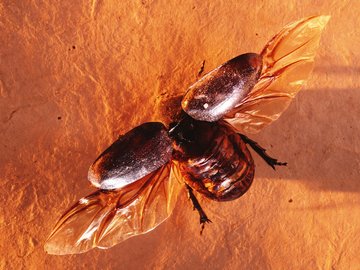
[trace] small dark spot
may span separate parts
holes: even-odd
[[[34,246],[38,246],[39,245],[39,241],[33,238],[32,237],[32,241],[34,245]]]
[[[58,116],[57,119],[60,120],[62,119],[61,116]]]
[[[76,49],[75,44],[74,46],[73,44],[72,49]]]
[[[192,9],[195,9],[195,6],[193,6]]]
[[[256,34],[257,37],[258,35],[258,33],[254,33]]]
[[[293,202],[293,199],[290,198],[288,202],[291,203]]]

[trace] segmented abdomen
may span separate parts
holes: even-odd
[[[249,188],[252,182],[254,175],[254,164],[251,155],[242,139],[231,129],[225,125],[220,126],[213,139],[213,143],[209,149],[201,156],[187,159],[180,162],[180,169],[184,177],[187,184],[199,192],[212,199],[220,201],[226,201],[236,199],[245,193]]]

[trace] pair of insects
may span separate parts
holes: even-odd
[[[267,155],[264,149],[242,133],[255,133],[278,118],[306,81],[311,71],[322,31],[329,19],[329,16],[318,16],[300,20],[287,26],[274,37],[265,47],[260,54],[252,53],[243,54],[225,63],[207,74],[189,88],[182,100],[182,115],[167,128],[160,122],[145,123],[131,130],[116,141],[96,159],[89,169],[88,179],[99,190],[81,199],[60,218],[45,246],[48,253],[57,254],[82,253],[94,247],[105,248],[110,247],[130,237],[148,232],[169,217],[175,205],[179,192],[185,187],[195,208],[199,212],[202,229],[206,222],[210,221],[197,200],[193,191],[217,201],[227,201],[236,199],[248,190],[254,178],[255,166],[247,144],[272,167],[286,165]]]

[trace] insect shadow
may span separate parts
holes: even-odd
[[[360,192],[360,146],[358,140],[358,134],[360,134],[360,124],[356,117],[360,114],[358,103],[360,99],[360,88],[314,88],[300,92],[297,99],[284,114],[281,119],[263,131],[256,139],[266,147],[271,151],[271,145],[275,145],[278,156],[287,161],[288,165],[286,169],[280,170],[275,174],[259,161],[256,173],[257,178],[270,178],[276,181],[282,181],[293,180],[300,181],[311,189],[325,191]],[[331,68],[324,70],[315,69],[315,72],[337,72],[342,68],[336,67],[335,71]],[[297,101],[302,104],[297,107]]]

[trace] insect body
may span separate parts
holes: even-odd
[[[306,81],[312,68],[321,33],[329,18],[328,16],[318,16],[301,20],[287,26],[268,43],[260,54],[249,53],[238,56],[210,72],[189,88],[182,101],[182,115],[167,128],[160,122],[145,123],[131,130],[117,140],[94,161],[89,170],[89,181],[99,190],[81,199],[60,218],[45,246],[46,252],[55,254],[81,253],[95,247],[105,248],[110,247],[130,237],[150,231],[170,216],[181,189],[185,187],[194,206],[199,212],[202,229],[205,223],[210,221],[194,195],[194,190],[208,198],[219,201],[233,200],[244,194],[249,188],[253,180],[255,171],[254,161],[247,147],[248,145],[272,167],[286,165],[267,155],[263,148],[242,133],[256,133],[278,118]]]
[[[252,182],[254,174],[254,165],[253,160],[245,144],[237,133],[230,127],[224,123],[215,123],[195,121],[187,117],[186,122],[181,124],[190,126],[184,128],[189,134],[182,134],[183,130],[179,131],[181,135],[185,137],[185,141],[182,139],[175,138],[174,143],[174,148],[173,159],[178,162],[179,169],[187,185],[209,198],[219,201],[226,201],[236,199],[246,192],[250,186]]]

